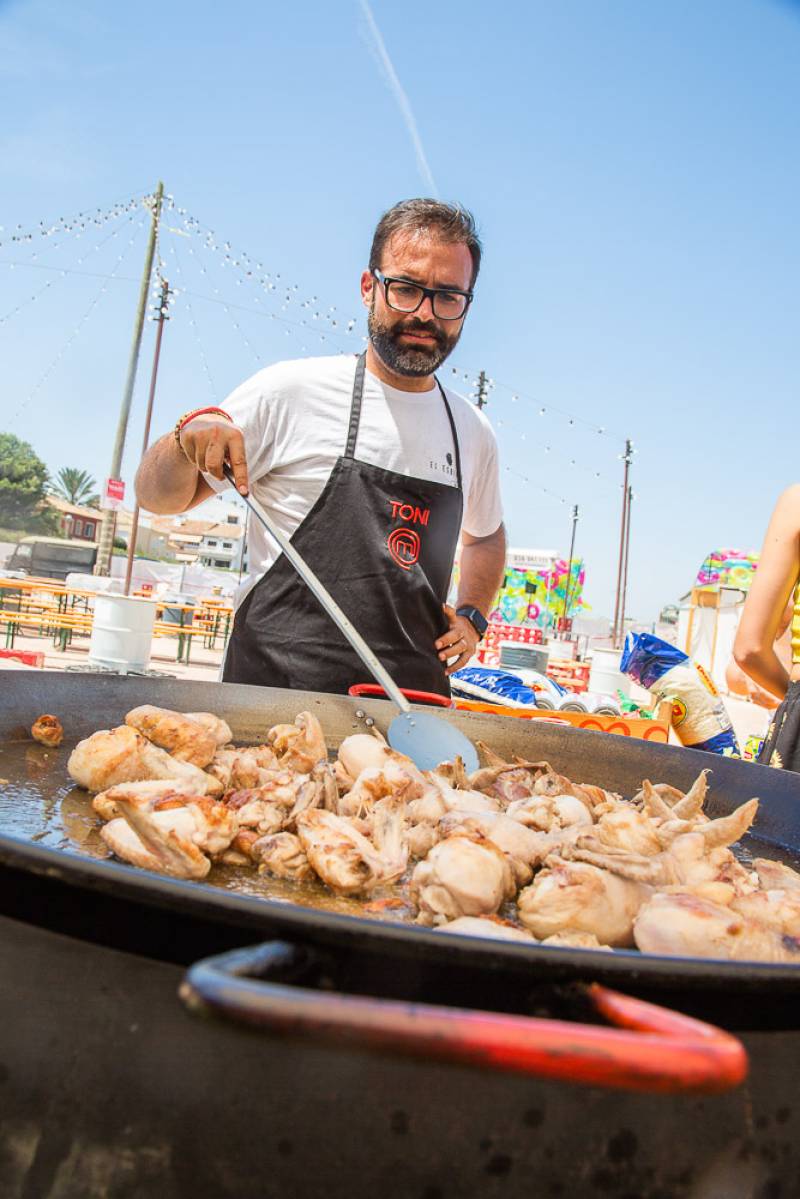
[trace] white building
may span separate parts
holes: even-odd
[[[243,566],[243,556],[245,545],[245,526],[238,522],[237,516],[229,515],[227,520],[213,525],[202,533],[197,560],[202,565],[239,571]]]

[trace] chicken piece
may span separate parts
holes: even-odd
[[[743,961],[759,961],[800,964],[800,939],[782,933],[699,896],[686,891],[669,894],[657,894],[641,907],[634,924],[636,946],[643,952],[670,955]]]
[[[37,718],[31,729],[31,736],[38,742],[46,746],[54,748],[59,746],[63,740],[64,732],[60,721],[55,715],[43,714]]]
[[[617,850],[642,855],[655,855],[662,851],[663,845],[654,822],[631,804],[625,804],[601,816],[592,829],[590,836],[594,841],[612,850]],[[580,845],[584,844],[583,837],[579,837],[576,844]]]
[[[533,794],[536,781],[541,775],[552,773],[552,767],[545,761],[534,763],[518,759],[513,762],[507,762],[496,755],[485,743],[478,741],[477,745],[488,765],[474,773],[469,779],[469,787],[500,799],[506,803],[527,798]]]
[[[520,893],[518,900],[519,917],[524,925],[540,940],[562,932],[580,932],[594,934],[601,943],[611,946],[630,946],[633,942],[633,921],[640,907],[652,893],[651,888],[591,865],[553,857],[548,859],[546,868],[538,873],[531,884]]]
[[[600,815],[614,811],[621,807],[628,807],[627,802],[619,794],[608,791],[598,786],[583,782],[573,785],[572,793],[586,803],[595,820],[599,819]]]
[[[297,817],[301,812],[320,805],[323,799],[335,785],[327,761],[318,764],[310,774],[299,774],[283,769],[267,772],[269,778],[258,787],[242,789],[226,795],[225,804],[236,813],[240,827],[254,829],[262,835],[293,829]]]
[[[530,795],[528,797],[510,802],[507,807],[505,813],[508,817],[527,827],[546,832],[558,824],[553,798],[544,796]]]
[[[432,771],[427,772],[428,778],[434,778],[448,787],[458,790],[471,790],[471,784],[465,768],[464,761],[459,755],[451,762],[442,762]]]
[[[524,942],[530,945],[536,944],[535,940],[530,933],[494,916],[461,916],[452,921],[437,926],[437,931],[456,934],[485,937],[499,940]]]
[[[150,780],[138,782],[119,784],[95,795],[92,801],[93,810],[104,820],[109,821],[120,816],[120,811],[115,801],[118,788],[126,794],[132,794],[155,800],[175,798],[181,801],[188,796],[196,796],[197,792],[191,782],[179,780]]]
[[[252,829],[246,828],[240,828],[231,842],[230,846],[222,854],[218,859],[222,864],[240,867],[251,867],[256,865],[256,859],[252,852],[253,845],[260,839],[260,834]]]
[[[592,826],[593,822],[592,811],[583,800],[572,794],[557,794],[544,797],[549,803],[555,827],[568,827],[572,825]],[[536,795],[535,800],[541,800],[543,797]]]
[[[354,734],[345,738],[339,746],[335,768],[336,776],[344,790],[350,790],[359,775],[365,770],[370,768],[381,769],[392,752],[382,736],[374,730],[369,734]]]
[[[612,952],[612,947],[601,943],[595,935],[591,933],[572,931],[565,931],[546,938],[539,944],[548,946],[591,949]]]
[[[118,784],[150,780],[180,780],[190,782],[197,793],[215,796],[222,794],[222,784],[210,775],[187,762],[179,761],[128,726],[124,725],[110,730],[100,730],[77,744],[68,761],[67,769],[74,781],[89,791],[100,792]]]
[[[220,856],[227,850],[238,832],[238,822],[235,815],[224,805],[207,798],[188,798],[179,804],[176,797],[155,799],[118,787],[115,800],[123,819],[127,822],[147,850],[158,862],[158,870],[180,878],[199,879],[208,875],[211,857]],[[109,825],[101,831],[101,837],[108,832]],[[109,838],[116,830],[103,838],[110,844]]]
[[[100,830],[101,837],[116,856],[136,866],[182,879],[201,880],[208,874],[211,864],[210,859],[189,839],[176,832],[171,821],[150,818],[147,833],[144,837],[123,817],[111,821]]]
[[[278,757],[281,766],[299,773],[309,773],[318,762],[327,760],[327,749],[322,729],[316,717],[308,711],[298,713],[293,724],[276,725],[268,733],[267,742],[274,750]]]
[[[662,827],[659,831],[669,846],[656,855],[648,856],[607,848],[595,837],[582,837],[564,856],[611,871],[622,877],[657,887],[692,884],[717,879],[724,867],[734,868],[735,861],[727,846],[740,839],[755,819],[759,800],[751,799],[727,816],[699,825],[691,832],[680,832],[669,842]]]
[[[282,831],[288,815],[288,807],[276,799],[274,789],[269,786],[242,789],[227,794],[224,803],[236,816],[241,828],[251,830],[257,837]]]
[[[653,786],[649,780],[644,780],[641,790],[633,797],[632,804],[641,804],[643,812],[652,819],[663,822],[673,820],[672,804],[662,795],[659,788],[664,785]],[[675,791],[676,797],[683,798],[683,793]],[[675,790],[669,787],[669,791]]]
[[[213,735],[199,724],[177,712],[149,705],[143,705],[129,711],[125,718],[126,725],[135,729],[154,744],[165,750],[178,760],[188,762],[201,769],[209,765],[217,751],[217,741]]]
[[[686,795],[674,803],[672,807],[672,817],[676,819],[695,821],[699,819],[706,820],[703,809],[708,790],[708,778],[709,770],[705,768],[699,775]]]
[[[783,934],[793,937],[800,937],[800,889],[782,889],[754,890],[744,893],[732,889],[732,896],[729,902],[731,909],[750,920],[754,920]]]
[[[288,832],[281,832],[277,834],[258,838],[251,847],[251,856],[260,863],[259,872],[299,882],[306,881],[316,876],[298,836]]]
[[[272,772],[278,768],[278,759],[270,747],[249,747],[244,749],[228,748],[218,749],[206,772],[219,780],[225,790],[258,787],[269,781]]]
[[[232,741],[233,735],[229,725],[221,718],[211,713],[203,712],[185,714],[186,718],[195,722],[213,735],[218,747],[223,747]]]
[[[516,891],[512,869],[507,857],[494,843],[479,835],[456,833],[435,845],[424,861],[417,864],[411,879],[410,889],[420,908],[418,923],[434,925],[463,916],[491,915],[498,911],[503,902],[513,897]]]
[[[321,879],[337,893],[343,895],[365,894],[380,885],[392,883],[406,870],[408,854],[403,835],[404,816],[402,803],[389,798],[377,802],[373,813],[373,841],[355,828],[351,822],[327,810],[317,809],[302,812],[296,819],[297,833],[310,863]]]
[[[416,859],[425,858],[433,847],[440,839],[439,825],[423,822],[409,826],[406,833],[406,840],[410,856]]]
[[[800,890],[800,873],[785,864],[769,859],[758,858],[753,860],[753,866],[757,874],[760,886],[766,890],[772,889],[791,890]]]
[[[538,867],[556,846],[548,835],[529,828],[501,813],[475,813],[468,811],[454,811],[448,813],[439,821],[439,836],[446,838],[456,832],[463,832],[469,835],[477,834],[491,841],[509,858],[517,886],[526,885],[532,879],[534,867]]]
[[[418,799],[412,800],[407,806],[408,825],[407,838],[410,853],[415,857],[424,859],[443,834],[439,823],[448,812],[470,813],[479,814],[484,813],[499,814],[503,803],[498,799],[474,790],[459,790],[449,784],[447,774],[441,772],[441,767],[427,773],[425,793]]]
[[[410,759],[406,756],[381,746],[381,765],[368,766],[361,771],[350,789],[339,798],[336,810],[342,817],[361,817],[370,813],[378,801],[391,795],[404,803],[421,798],[429,787],[429,783]]]
[[[127,821],[120,816],[112,819],[100,829],[100,836],[111,852],[119,859],[132,865],[158,873],[164,872],[159,858],[147,848]],[[207,864],[206,874],[211,865],[208,859],[204,859]]]
[[[655,806],[650,815],[665,817],[671,814],[674,804],[683,798],[685,793],[667,784],[653,784],[648,780],[644,780],[642,788],[632,798],[631,802],[638,806],[644,806],[646,809],[651,802]]]
[[[708,789],[707,782],[708,770],[703,770],[685,795],[676,789],[664,784],[652,785],[649,780],[644,780],[641,791],[634,798],[634,803],[640,800],[643,808],[650,816],[666,822],[673,821],[703,822],[707,819],[702,812]]]

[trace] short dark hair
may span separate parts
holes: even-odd
[[[482,249],[474,217],[470,211],[458,204],[450,204],[427,198],[416,198],[399,202],[383,214],[374,232],[369,261],[369,271],[380,269],[382,256],[386,244],[395,234],[403,232],[413,233],[430,232],[445,242],[466,245],[470,252],[473,264],[471,287],[475,284],[480,268]]]

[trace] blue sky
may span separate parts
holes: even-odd
[[[757,547],[778,491],[797,478],[800,56],[800,5],[774,0],[573,0],[569,4],[444,2],[422,8],[372,0],[372,24],[362,0],[300,0],[294,5],[174,2],[155,13],[139,6],[0,1],[0,401],[0,426],[29,440],[54,471],[66,464],[106,475],[124,379],[146,239],[146,215],[141,206],[101,225],[18,244],[12,234],[148,192],[161,177],[175,202],[215,234],[216,251],[187,231],[184,214],[168,210],[160,244],[166,272],[180,293],[165,335],[154,425],[162,432],[188,407],[217,401],[262,362],[359,347],[364,325],[357,288],[375,220],[395,200],[435,190],[474,209],[486,253],[475,304],[444,380],[468,393],[478,368],[497,380],[487,410],[499,437],[507,521],[513,544],[568,549],[571,506],[580,505],[577,545],[587,564],[587,596],[597,614],[613,613],[624,438],[636,444],[628,611],[646,621],[688,588],[705,554],[716,546]],[[138,458],[154,327],[147,326],[123,473],[130,482]],[[276,284],[269,292],[244,276],[243,251]]]

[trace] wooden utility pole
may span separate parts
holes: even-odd
[[[624,466],[622,514],[618,569],[614,620],[612,634],[612,643],[615,648],[619,648],[620,640],[620,617],[623,565],[629,489],[629,472],[632,460],[633,449],[632,440],[626,439],[625,450],[623,457]]]
[[[476,400],[477,407],[481,410],[485,407],[488,401],[488,387],[489,381],[486,375],[485,371],[481,370],[479,374],[478,383],[478,391]]]
[[[150,430],[164,324],[168,318],[168,308],[170,292],[168,282],[162,278],[159,297],[153,319],[157,322],[157,327],[149,393],[144,428],[142,453],[143,457],[149,445]],[[129,540],[124,589],[123,594],[129,595],[132,573],[139,523],[140,507],[137,500],[134,509]]]
[[[572,520],[572,530],[567,577],[565,585],[565,591],[564,604],[562,616],[562,623],[566,621],[568,614],[569,597],[571,586],[571,574],[574,552],[576,529],[579,517],[579,509],[577,505],[573,506]]]
[[[113,479],[119,478],[136,375],[143,328],[162,205],[164,186],[160,180],[152,198],[151,225],[142,280],[125,385],[112,456],[109,477]],[[114,534],[116,523],[116,512],[106,509],[103,514],[97,560],[94,573],[98,575],[108,575],[110,571]]]

